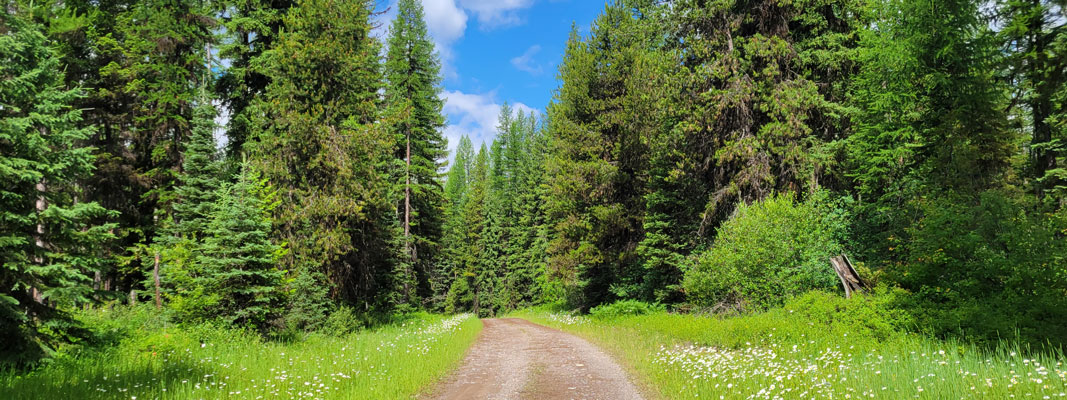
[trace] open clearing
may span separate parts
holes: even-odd
[[[643,399],[636,387],[631,383],[623,369],[601,350],[581,338],[518,318],[484,319],[482,332],[459,368],[443,381],[426,397],[439,400],[466,399]]]

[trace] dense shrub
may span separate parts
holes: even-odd
[[[622,300],[614,303],[593,307],[590,311],[590,315],[597,318],[609,319],[621,316],[636,315],[642,315],[666,310],[662,305],[651,304],[635,300]]]
[[[914,312],[923,331],[939,336],[965,336],[970,340],[991,342],[1003,338],[1039,343],[1050,341],[1061,345],[1067,338],[1067,241],[1064,237],[1067,226],[1055,215],[1035,215],[1003,193],[991,191],[977,196],[947,196],[917,202],[922,216],[908,229],[907,236],[889,249],[897,261],[886,266],[890,278],[913,294],[903,305]]]
[[[831,201],[826,193],[819,192],[805,202],[797,203],[792,195],[778,195],[750,205],[740,205],[734,215],[719,228],[714,244],[709,251],[697,254],[686,271],[683,286],[689,300],[697,306],[719,309],[764,309],[782,304],[787,298],[815,289],[833,291],[837,285],[837,279],[829,262],[830,257],[842,254],[847,236],[848,218],[844,201]]]
[[[899,288],[880,287],[869,293],[855,296],[849,300],[840,295],[817,291],[809,292],[788,301],[782,308],[774,311],[787,313],[817,326],[827,327],[831,332],[841,332],[849,334],[853,339],[860,338],[883,340],[898,336],[915,327],[915,321],[911,313],[900,307],[901,300],[909,295]]]

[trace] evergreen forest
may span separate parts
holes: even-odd
[[[481,144],[466,135],[450,147],[445,135],[442,59],[428,30],[422,1],[398,0],[388,21],[380,22],[389,4],[370,0],[8,0],[0,11],[0,363],[10,389],[26,374],[120,344],[122,328],[106,312],[195,333],[208,327],[274,346],[320,335],[344,334],[464,313],[487,319],[532,309],[567,311],[575,315],[654,312],[742,319],[795,309],[798,299],[839,304],[838,310],[852,310],[829,259],[846,254],[863,280],[868,323],[982,352],[1006,344],[1059,353],[1067,341],[1067,3],[1062,0],[609,0],[591,26],[573,26],[547,109],[533,112],[506,105],[500,109],[495,137]]]

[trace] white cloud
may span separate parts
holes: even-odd
[[[463,37],[466,28],[468,17],[466,13],[456,5],[454,0],[422,0],[427,24],[430,33],[436,41],[442,44],[449,44]]]
[[[446,79],[457,79],[458,75],[453,65],[454,56],[453,45],[465,35],[470,13],[474,14],[482,30],[489,30],[500,27],[521,24],[522,20],[518,12],[533,5],[535,0],[422,0],[426,22],[430,34],[433,38],[442,63],[442,73]],[[384,5],[379,5],[378,9],[388,11],[377,16],[378,28],[375,35],[383,40],[389,27],[396,14],[396,0],[377,0],[385,1]]]
[[[441,94],[445,101],[444,112],[448,118],[449,123],[444,132],[449,144],[450,159],[462,135],[469,136],[476,150],[483,144],[490,145],[497,132],[497,123],[501,107],[501,104],[497,102],[495,92],[479,94],[471,94],[456,90],[457,91],[446,91]],[[534,109],[522,103],[511,103],[514,109],[525,113],[536,112]]]
[[[533,58],[542,48],[538,45],[534,45],[529,48],[521,55],[511,59],[511,64],[516,68],[521,71],[527,72],[533,75],[538,75],[542,73],[543,69],[539,64],[535,64],[535,60]]]
[[[483,29],[491,29],[502,26],[521,24],[522,21],[517,11],[531,6],[535,0],[459,0],[460,4],[465,8],[476,14],[479,23]]]

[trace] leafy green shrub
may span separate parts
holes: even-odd
[[[346,306],[340,306],[328,316],[320,329],[324,333],[336,336],[341,336],[359,331],[364,325],[364,319],[352,307]]]
[[[666,309],[661,305],[651,304],[635,300],[621,300],[614,303],[602,305],[594,307],[590,310],[590,315],[597,318],[609,319],[621,316],[640,315],[663,311]]]
[[[818,192],[805,202],[797,203],[792,195],[778,195],[750,205],[740,205],[734,215],[719,228],[711,251],[696,254],[685,273],[683,287],[689,300],[697,306],[723,310],[764,309],[782,304],[786,299],[814,289],[830,291],[835,289],[838,281],[829,262],[830,258],[843,252],[847,237],[849,220],[844,201],[831,201],[826,192]]]
[[[858,295],[849,300],[839,295],[818,291],[812,291],[790,300],[778,311],[788,313],[817,326],[826,326],[835,332],[846,332],[853,337],[868,338],[879,340],[886,340],[910,329],[914,328],[914,317],[899,306],[901,297],[908,295],[902,290],[879,287],[873,293]]]
[[[947,195],[915,202],[922,215],[891,250],[895,262],[887,264],[888,276],[913,294],[901,304],[913,311],[923,331],[938,336],[961,336],[972,341],[993,343],[999,339],[1018,339],[1037,344],[1052,341],[1054,345],[1063,344],[1067,335],[1067,243],[1064,237],[1066,225],[1054,216],[1029,214],[1026,207],[1002,192],[990,191],[977,196],[959,196]]]

